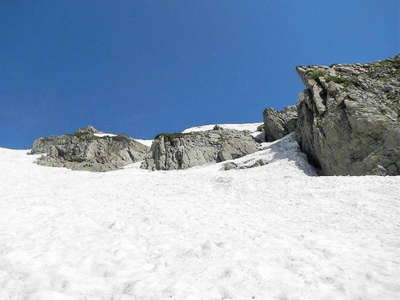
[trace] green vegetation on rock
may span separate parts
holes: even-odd
[[[326,74],[323,71],[319,70],[314,70],[316,71],[312,71],[307,74],[311,79],[315,80],[319,78],[320,77],[322,77]]]
[[[157,139],[163,137],[170,140],[171,139],[178,138],[186,136],[195,135],[200,134],[197,132],[190,132],[186,133],[178,132],[176,133],[160,133],[156,135],[154,139]]]
[[[95,136],[94,134],[85,132],[80,132],[78,131],[71,135],[72,136],[76,137],[81,140],[88,140],[88,141],[101,139],[102,137]]]
[[[333,76],[329,75],[325,78],[327,82],[334,82],[338,84],[341,84],[347,87],[352,85],[355,86],[360,85],[355,77],[354,77]]]

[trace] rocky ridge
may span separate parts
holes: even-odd
[[[32,147],[31,154],[45,154],[38,158],[36,162],[40,165],[56,167],[64,167],[75,170],[84,170],[101,172],[113,170],[121,168],[129,164],[142,160],[150,148],[125,135],[111,135],[105,134],[90,126],[79,130],[73,134],[66,134],[58,136],[43,137],[35,140]]]
[[[229,129],[224,129],[216,124],[213,130],[200,131],[187,133],[161,134],[156,137],[147,156],[141,166],[142,168],[154,170],[171,170],[184,169],[212,162],[220,162],[241,157],[254,152],[258,150],[258,144],[249,132]]]
[[[264,141],[271,142],[279,139],[293,132],[301,150],[306,154],[310,163],[316,167],[321,175],[400,175],[400,54],[392,58],[376,62],[363,64],[319,66],[300,66],[296,68],[306,88],[300,95],[296,105],[289,106],[280,111],[270,108],[264,110],[264,124],[250,132],[241,129],[255,126],[251,124],[234,125],[242,130],[232,129],[233,123],[214,127],[210,125],[191,128],[182,133],[160,134],[156,137],[150,148],[124,135],[112,135],[101,133],[91,126],[72,134],[37,139],[33,144],[32,153],[45,153],[36,162],[41,165],[63,167],[80,170],[105,171],[117,169],[134,162],[142,161],[141,168],[153,170],[172,170],[183,169],[214,162],[229,161],[259,151],[259,143]],[[224,169],[257,167],[268,163],[262,158],[238,165],[233,161],[224,165]]]

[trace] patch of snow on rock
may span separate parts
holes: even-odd
[[[233,129],[237,130],[255,132],[257,131],[257,127],[263,124],[264,123],[257,122],[259,123],[251,123],[233,124],[212,124],[199,126],[193,127],[186,129],[181,132],[186,133],[200,131],[212,130],[214,127],[216,125],[226,129]]]
[[[153,140],[149,139],[138,139],[134,138],[136,141],[146,146],[151,147]]]
[[[291,168],[293,172],[299,172],[311,176],[316,176],[317,174],[313,167],[308,163],[306,155],[301,151],[295,139],[294,133],[292,133],[272,143],[261,143],[261,150],[243,157],[234,160],[223,162],[221,164],[225,170],[234,169],[246,169],[268,165],[272,168],[279,169],[277,165],[281,165],[285,172]]]
[[[112,137],[117,136],[117,135],[109,133],[95,133],[92,135],[99,137],[105,137],[109,136],[107,137]]]

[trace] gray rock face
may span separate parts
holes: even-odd
[[[267,142],[271,142],[281,138],[286,135],[294,131],[295,131],[297,122],[297,109],[295,105],[289,106],[280,111],[278,111],[272,108],[267,108],[264,112],[264,125],[265,139]]]
[[[296,133],[297,139],[301,148],[307,155],[311,163],[320,168],[322,175],[400,175],[400,55],[390,59],[366,64],[319,66],[297,67],[298,72],[307,88],[300,96],[298,104],[298,121]]]
[[[246,169],[263,166],[269,163],[269,162],[263,159],[258,159],[248,164],[238,165],[237,163],[233,162],[228,162],[223,165],[223,170],[228,171],[226,170],[239,169]]]
[[[151,147],[150,153],[145,159],[141,167],[154,170],[169,170],[184,169],[212,162],[219,162],[237,158],[254,152],[258,150],[258,145],[248,132],[226,129],[217,126],[212,130],[199,132],[168,134],[161,134],[156,137]]]
[[[31,153],[36,154],[45,153],[36,162],[41,165],[56,167],[64,167],[75,170],[102,171],[107,171],[117,169],[129,164],[143,159],[150,148],[145,146],[131,138],[123,135],[111,136],[96,136],[95,133],[99,133],[95,128],[90,127],[78,130],[76,133],[58,136],[44,137],[38,139],[34,141]]]

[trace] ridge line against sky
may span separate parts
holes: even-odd
[[[298,94],[304,88],[294,69],[297,65],[367,62],[394,56],[400,50],[400,3],[396,0],[309,1],[305,2],[289,0],[275,1],[258,0],[252,1],[207,0],[199,1],[170,0],[122,1],[89,0],[85,2],[29,0],[13,1],[7,0],[0,3],[1,34],[3,42],[0,48],[1,62],[0,101],[0,147],[29,148],[34,138],[42,136],[66,133],[90,124],[105,132],[124,133],[137,138],[151,138],[159,132],[173,132],[201,124],[260,122],[264,108],[270,106],[279,108],[296,103]]]

